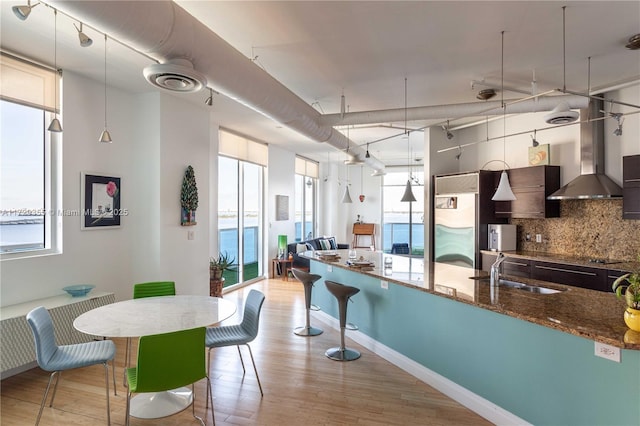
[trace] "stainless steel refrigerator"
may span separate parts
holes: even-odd
[[[496,173],[491,171],[479,171],[454,175],[438,176],[434,177],[434,198],[433,261],[457,265],[477,269],[481,269],[481,257],[480,250],[487,249],[488,243],[488,223],[505,223],[504,219],[496,220],[494,203],[491,199],[496,186]]]

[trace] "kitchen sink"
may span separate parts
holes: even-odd
[[[517,289],[520,290],[527,291],[531,293],[542,294],[553,294],[561,292],[563,290],[558,290],[549,288],[536,286],[532,286],[522,283],[508,280],[500,279],[498,283],[499,285]]]
[[[498,283],[501,286],[508,287],[533,293],[538,294],[553,294],[558,293],[564,291],[564,289],[561,290],[538,286],[528,285],[521,282],[514,281],[505,279],[500,279]],[[471,279],[477,280],[483,282],[490,283],[489,277],[484,276],[482,277],[468,277]]]

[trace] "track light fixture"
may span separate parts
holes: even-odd
[[[93,41],[91,38],[86,35],[83,31],[83,24],[81,21],[79,29],[78,27],[74,22],[74,26],[78,32],[78,36],[80,44],[83,47],[88,47],[92,45]]]
[[[27,5],[13,6],[12,9],[13,13],[15,14],[17,18],[23,21],[26,20],[31,12],[32,8],[40,4],[39,2],[35,3],[32,7],[30,0],[28,0]]]
[[[487,100],[492,98],[496,96],[496,93],[494,89],[490,88],[486,89],[484,89],[479,91],[479,92],[476,96],[477,99],[482,100]]]
[[[367,143],[365,158],[370,158],[370,154],[368,148],[369,144]]]
[[[447,139],[450,140],[454,138],[454,134],[450,132],[449,128],[450,128],[449,120],[447,120],[447,124],[442,126],[442,127],[445,132]]]
[[[51,122],[47,130],[51,132],[59,133],[63,131],[60,121],[57,117],[58,105],[58,88],[59,84],[57,62],[57,10],[53,8],[54,12],[54,69],[56,73],[55,90],[54,118]]]
[[[536,136],[536,129],[534,129],[534,134],[531,136],[532,140],[532,146],[534,147],[538,147],[539,145],[539,141],[537,141]]]
[[[205,104],[208,106],[212,106],[213,96],[213,91],[210,87],[209,90],[209,97],[205,100]]]
[[[628,49],[632,50],[636,50],[640,49],[640,33],[636,34],[629,38],[628,43],[625,47]]]

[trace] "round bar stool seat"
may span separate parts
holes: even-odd
[[[361,355],[359,351],[351,349],[345,348],[345,336],[347,309],[347,304],[350,297],[358,293],[360,289],[328,280],[326,280],[325,284],[329,292],[335,296],[338,302],[341,340],[340,346],[331,348],[326,351],[325,354],[328,358],[338,361],[349,361],[358,359]]]
[[[311,297],[313,284],[322,277],[299,269],[293,268],[291,270],[294,276],[297,280],[301,281],[304,287],[306,312],[306,325],[294,329],[294,334],[301,336],[315,336],[323,333],[322,329],[317,328],[310,326],[310,311],[312,307],[311,302]]]

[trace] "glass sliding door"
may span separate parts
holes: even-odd
[[[263,184],[262,179],[262,167],[251,163],[242,163],[243,177],[243,222],[242,226],[243,232],[243,266],[242,271],[243,281],[248,281],[262,275],[262,206],[263,202],[262,193]]]
[[[318,173],[319,167],[317,163],[297,156],[295,167],[296,173],[294,182],[295,188],[295,237],[296,241],[302,241],[311,239],[315,236],[317,227],[317,216],[316,212],[317,208],[317,191]]]
[[[225,157],[219,156],[219,182],[225,182],[219,185],[218,198],[218,229],[219,253],[226,253],[235,259],[235,266],[224,272],[225,282],[225,287],[259,277],[263,275],[262,255],[263,215],[263,166]]]
[[[390,253],[395,244],[406,245],[411,255],[424,256],[424,199],[423,172],[413,173],[412,188],[416,201],[408,203],[400,201],[405,191],[407,176],[407,172],[388,172],[383,179],[383,226],[382,239],[384,252]]]

